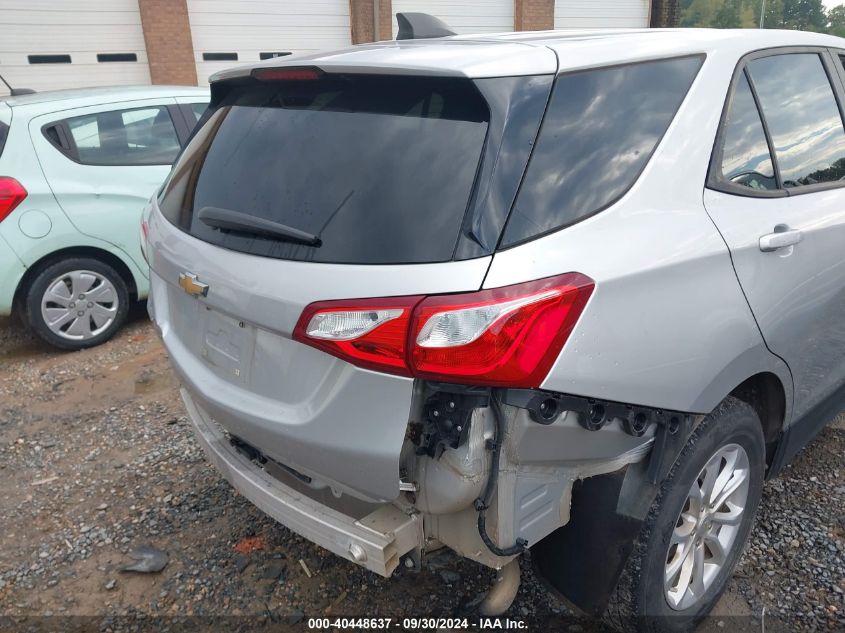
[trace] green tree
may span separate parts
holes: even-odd
[[[714,17],[712,25],[716,28],[739,28],[741,25],[741,18],[740,16],[742,0],[724,0],[721,5],[717,10]]]
[[[825,31],[827,26],[827,16],[823,5],[822,0],[785,0],[783,4],[783,27],[791,29],[815,31]]]
[[[845,5],[839,5],[830,9],[827,14],[828,22],[827,29],[829,33],[841,37],[845,37]]]
[[[712,25],[720,0],[684,0],[681,5],[681,19],[680,23],[682,27],[706,27]]]
[[[829,32],[845,33],[845,5],[826,12],[821,0],[765,0],[764,27]],[[681,0],[681,25],[686,27],[745,28],[759,27],[763,0]]]

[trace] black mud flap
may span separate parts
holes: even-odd
[[[641,463],[618,471],[577,481],[573,486],[570,522],[531,548],[533,564],[538,574],[572,606],[588,616],[598,617],[602,615],[634,546],[646,515],[658,488],[649,484]]]

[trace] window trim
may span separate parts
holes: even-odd
[[[805,185],[799,188],[783,188],[781,179],[779,166],[767,122],[760,103],[751,73],[747,71],[748,63],[757,59],[782,55],[813,53],[818,55],[831,87],[844,129],[845,129],[845,90],[843,86],[844,68],[841,72],[836,66],[837,60],[835,56],[838,49],[814,46],[780,46],[750,52],[740,58],[734,69],[727,96],[724,101],[718,129],[714,142],[704,188],[727,194],[750,198],[784,198],[841,188],[845,188],[845,182],[835,181]],[[746,75],[765,134],[775,172],[778,190],[757,190],[721,180],[718,176],[724,148],[724,140],[728,111],[733,99],[739,78]]]
[[[707,54],[703,52],[666,56],[567,70],[555,74],[553,83],[531,152],[497,241],[494,252],[503,252],[537,240],[575,225],[603,212],[617,203],[636,185],[660,149],[665,137],[676,120],[690,93],[699,77],[707,59]],[[626,188],[616,197],[589,213],[579,217],[575,220],[505,245],[504,241],[510,219],[534,157],[537,143],[542,134],[548,115],[558,78],[581,73],[622,68],[643,64],[678,60],[699,58],[700,64],[667,127],[656,143],[650,155]]]
[[[777,191],[784,190],[782,177],[778,158],[775,149],[775,145],[769,128],[768,121],[762,107],[758,91],[756,85],[747,65],[743,69],[741,74],[745,77],[747,83],[761,124],[772,164]],[[724,148],[724,144],[720,150],[720,159],[723,158],[722,152]]]
[[[185,140],[180,133],[176,118],[172,111],[177,108],[173,104],[161,103],[125,108],[117,108],[71,116],[49,122],[41,126],[41,134],[52,146],[68,159],[81,166],[104,167],[137,167],[170,166],[174,163],[114,163],[83,162],[80,157],[78,148],[69,127],[67,120],[87,116],[97,115],[110,112],[125,112],[157,108],[161,108],[168,112],[179,146],[180,151],[173,160],[175,161],[185,144]],[[63,134],[68,146],[58,145],[47,135],[47,130],[53,127],[57,128],[61,137]]]
[[[187,143],[191,130],[192,129],[189,122],[185,116],[185,112],[180,104],[166,105],[170,113],[179,142],[181,148],[184,148]]]

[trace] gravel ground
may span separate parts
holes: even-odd
[[[140,308],[116,339],[99,348],[75,353],[59,353],[35,341],[16,324],[0,320],[0,500],[0,629],[47,622],[52,631],[71,629],[72,616],[90,617],[98,631],[136,630],[150,616],[167,616],[170,629],[185,616],[227,616],[225,630],[285,627],[311,617],[362,615],[388,617],[471,614],[470,606],[490,584],[494,574],[478,564],[439,554],[421,574],[401,571],[388,581],[335,557],[276,524],[238,495],[205,461],[191,434],[166,356]],[[761,615],[770,630],[845,632],[845,417],[840,417],[776,480],[767,484],[753,539],[728,592],[702,630],[762,630]],[[571,618],[563,604],[546,592],[525,563],[521,590],[508,615],[527,623],[529,630],[602,631],[600,625]],[[119,571],[135,547],[149,545],[168,552],[169,562],[161,573],[136,574]]]

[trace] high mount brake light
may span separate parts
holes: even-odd
[[[460,294],[321,302],[309,305],[302,314],[294,332],[295,339],[339,357],[353,364],[375,370],[430,380],[480,385],[534,388],[542,383],[584,309],[595,285],[591,279],[579,273],[567,274],[505,287]]]
[[[323,76],[323,72],[319,68],[313,67],[283,67],[279,68],[264,68],[254,69],[251,74],[253,78],[262,81],[307,81],[318,80]]]
[[[0,176],[0,223],[27,197],[28,193],[24,187],[14,178]]]

